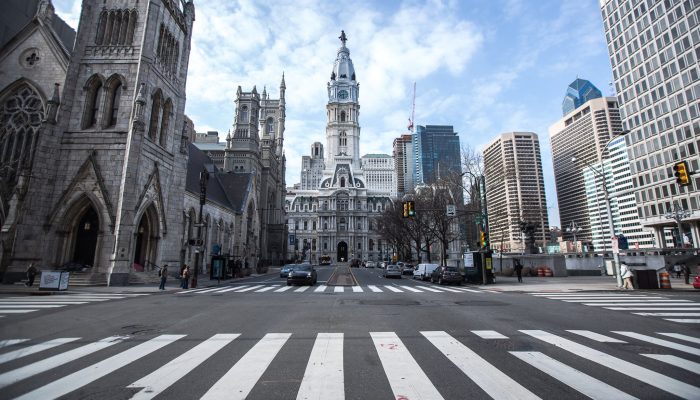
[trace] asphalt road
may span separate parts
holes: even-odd
[[[143,398],[178,399],[433,399],[541,399],[628,398],[655,399],[700,398],[700,330],[696,324],[669,321],[660,316],[634,313],[666,313],[658,310],[631,310],[635,308],[683,309],[686,314],[700,314],[700,301],[695,293],[601,292],[584,295],[542,295],[535,293],[498,293],[479,286],[440,286],[411,279],[384,279],[380,269],[353,269],[358,286],[324,287],[334,267],[318,267],[318,284],[312,288],[289,287],[277,273],[224,284],[219,287],[144,295],[68,295],[21,299],[15,296],[0,297],[0,307],[34,308],[38,311],[5,314],[0,320],[0,399],[20,398],[113,399]],[[7,341],[27,339],[19,344]]]

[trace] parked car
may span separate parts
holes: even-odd
[[[384,261],[378,263],[378,268],[384,269],[384,267],[385,269],[388,263]]]
[[[375,268],[376,263],[373,261],[367,261],[366,264],[366,268]]]
[[[402,274],[405,275],[411,275],[413,274],[415,269],[413,265],[411,264],[404,264],[402,271]]]
[[[282,278],[286,278],[291,270],[294,268],[295,264],[285,264],[280,270],[280,277]]]
[[[439,267],[439,264],[421,263],[415,269],[413,273],[413,279],[420,279],[424,281],[429,279],[431,274],[435,269]]]
[[[294,284],[302,284],[315,285],[317,281],[317,273],[315,269],[312,265],[308,264],[300,264],[295,266],[289,273],[287,277],[287,286]]]
[[[430,279],[432,283],[437,283],[441,285],[448,283],[453,283],[461,285],[462,279],[461,275],[456,267],[441,266],[432,271]]]
[[[399,279],[402,278],[400,267],[397,265],[389,264],[391,265],[387,265],[384,271],[383,276],[386,278],[394,277]]]

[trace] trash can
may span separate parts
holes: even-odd
[[[634,279],[635,284],[636,288],[641,289],[659,289],[657,274],[655,270],[641,269],[633,269]]]

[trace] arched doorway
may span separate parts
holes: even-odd
[[[135,271],[140,272],[151,269],[155,266],[155,262],[157,239],[157,222],[158,224],[157,213],[152,205],[142,215],[135,233],[135,248],[133,262],[133,267]]]
[[[75,238],[75,245],[72,257],[72,261],[78,263],[91,266],[94,264],[99,228],[99,219],[97,213],[94,208],[90,205],[83,213],[79,220],[76,231]]]
[[[348,260],[348,246],[346,242],[342,241],[338,243],[337,248],[337,261],[340,262],[347,262]]]

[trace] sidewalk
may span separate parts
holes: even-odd
[[[123,293],[142,294],[163,293],[180,291],[180,280],[174,277],[169,276],[166,282],[166,291],[160,291],[158,283],[138,285],[122,286],[69,286],[68,290],[64,291],[39,290],[39,279],[36,280],[33,287],[27,287],[22,284],[0,284],[0,295],[9,295],[13,294],[32,295],[72,294],[81,293]],[[197,288],[214,287],[220,284],[226,284],[237,281],[273,274],[279,274],[279,268],[269,267],[267,274],[252,274],[244,278],[227,279],[219,281],[215,279],[211,280],[208,274],[198,276],[198,281]]]
[[[483,289],[507,292],[567,292],[590,291],[621,291],[630,292],[630,291],[618,289],[615,277],[611,276],[580,276],[558,277],[523,277],[523,283],[517,283],[517,277],[496,276],[496,284],[482,285],[476,285]],[[652,290],[655,292],[667,293],[674,292],[696,292],[700,294],[700,289],[694,289],[692,284],[686,285],[683,279],[671,278],[671,285],[672,289],[634,289],[642,291]]]

